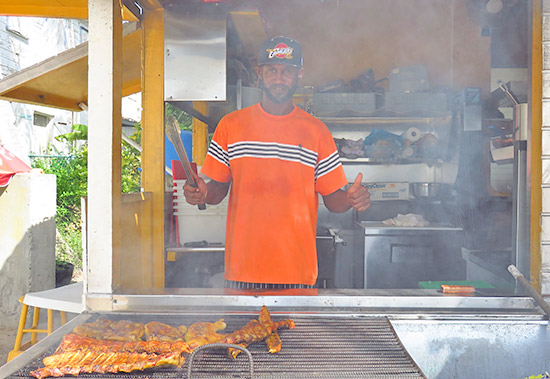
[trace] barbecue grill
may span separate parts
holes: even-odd
[[[311,289],[277,290],[182,289],[159,289],[153,294],[134,294],[88,295],[88,303],[105,309],[81,314],[0,369],[0,377],[18,378],[29,377],[29,372],[41,366],[42,358],[52,353],[66,334],[79,324],[96,320],[99,316],[115,320],[124,319],[138,322],[159,321],[175,326],[201,321],[215,321],[224,317],[228,332],[238,329],[257,316],[262,305],[268,305],[274,321],[290,318],[296,322],[296,329],[279,331],[284,346],[278,354],[269,354],[263,343],[251,344],[249,350],[253,359],[254,378],[353,378],[420,378],[485,377],[480,370],[495,372],[495,367],[468,367],[463,376],[456,376],[451,370],[433,375],[435,363],[453,365],[455,360],[470,359],[467,353],[478,346],[477,333],[490,325],[491,330],[486,333],[507,342],[484,347],[477,355],[482,362],[484,353],[503,357],[495,360],[495,366],[503,372],[522,372],[510,368],[505,356],[512,352],[529,363],[534,370],[542,370],[545,360],[539,355],[550,346],[550,333],[546,332],[547,323],[532,298],[519,295],[502,297],[489,292],[473,296],[448,296],[433,290],[322,290]],[[225,349],[208,349],[197,354],[193,359],[191,378],[207,378],[250,377],[250,370],[247,355],[242,353],[234,361],[227,357]],[[124,374],[82,374],[78,377],[111,378],[187,378],[188,360],[182,368],[162,367]],[[462,330],[471,341],[450,332],[441,340],[444,330],[454,331],[452,325],[464,325]],[[428,372],[418,364],[419,360],[430,367]],[[457,341],[463,342],[459,349],[453,350]],[[533,359],[540,360],[542,366],[538,368]],[[506,322],[506,328],[498,329],[501,322]],[[499,355],[504,344],[508,350]],[[521,335],[516,336],[514,330],[521,331]],[[479,325],[480,321],[486,322],[487,326]]]
[[[248,346],[253,359],[254,378],[309,378],[313,377],[332,378],[380,377],[421,378],[425,377],[403,347],[387,317],[349,317],[330,316],[324,317],[289,314],[297,325],[295,329],[280,331],[283,347],[279,354],[268,354],[264,344],[259,343]],[[239,355],[236,360],[228,359],[225,349],[203,351],[193,358],[191,377],[200,378],[211,378],[246,377],[250,370],[248,360],[244,354]],[[109,314],[102,317],[113,319],[130,319],[134,321],[145,322],[156,320],[174,325],[184,324],[189,325],[196,321],[214,321],[224,317],[228,330],[234,330],[246,324],[255,314],[180,315],[150,314],[129,315],[125,314]],[[178,378],[187,377],[189,358],[183,368],[166,367],[136,371],[129,374],[80,374],[82,378],[90,377],[113,378]],[[29,372],[43,366],[41,362],[44,357],[52,354],[60,341],[62,334],[57,332],[55,337],[50,339],[50,343],[27,364],[9,376],[11,378],[29,378]],[[99,314],[78,316],[90,322],[97,318]],[[273,314],[274,321],[281,315]]]

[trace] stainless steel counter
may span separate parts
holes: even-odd
[[[463,229],[444,224],[433,224],[422,227],[407,227],[387,225],[376,221],[363,221],[357,223],[364,235],[364,257],[363,262],[364,288],[419,288],[419,281],[466,280],[466,263],[463,259],[461,253]]]
[[[91,311],[146,312],[153,310],[160,312],[217,311],[221,309],[229,311],[245,311],[267,305],[272,311],[305,311],[328,312],[395,313],[431,313],[435,312],[454,313],[459,312],[476,313],[492,313],[511,312],[539,314],[538,307],[532,298],[525,296],[517,296],[511,291],[483,289],[477,292],[475,296],[453,296],[429,289],[373,289],[369,290],[353,289],[240,290],[234,289],[210,288],[181,289],[177,288],[134,292],[127,291],[123,294],[86,294],[86,308]]]

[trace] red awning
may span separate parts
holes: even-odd
[[[2,146],[0,146],[0,187],[4,187],[8,185],[13,175],[20,172],[28,172],[32,169],[29,166],[17,157]]]

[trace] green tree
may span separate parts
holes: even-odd
[[[180,126],[182,130],[192,131],[192,122],[193,118],[182,110],[168,103],[165,103],[165,120],[169,120],[168,119],[170,115],[174,115]]]
[[[71,132],[55,137],[59,141],[65,141],[69,146],[70,155],[61,156],[52,147],[51,151],[58,154],[54,157],[37,159],[33,161],[33,167],[40,168],[46,173],[55,174],[57,183],[57,205],[56,222],[59,235],[55,258],[59,261],[69,261],[79,268],[82,266],[82,250],[81,198],[87,196],[88,160],[88,147],[87,143],[88,129],[86,125],[75,124]],[[141,155],[138,149],[123,141],[121,157],[121,189],[123,193],[139,192],[141,187]],[[141,127],[137,125],[138,132],[131,138],[138,142],[141,136]],[[81,146],[77,148],[77,141],[84,142]]]

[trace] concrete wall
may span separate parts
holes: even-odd
[[[0,190],[0,326],[7,327],[17,327],[21,307],[18,301],[19,297],[29,292],[38,291],[55,288],[55,243],[56,229],[55,224],[56,202],[56,176],[34,173],[15,174],[8,186]]]

